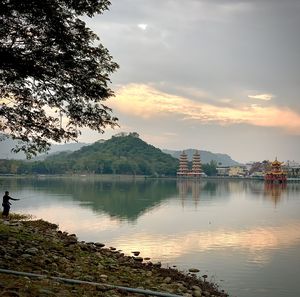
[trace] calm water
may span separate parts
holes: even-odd
[[[300,184],[289,184],[285,187],[278,185],[267,188],[263,182],[218,180],[204,180],[200,182],[168,180],[135,180],[105,179],[88,177],[68,178],[52,178],[41,177],[29,179],[0,178],[0,189],[10,191],[11,196],[23,199],[13,203],[12,211],[32,214],[40,218],[59,224],[61,230],[77,234],[80,240],[91,241],[98,241],[122,250],[129,255],[131,251],[140,250],[143,257],[151,257],[152,261],[160,261],[166,266],[176,265],[182,271],[192,267],[201,269],[200,275],[207,274],[211,280],[216,282],[232,296],[247,297],[259,297],[300,296]]]

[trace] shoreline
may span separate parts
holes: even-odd
[[[132,257],[113,247],[105,247],[104,243],[78,241],[76,235],[60,231],[57,225],[41,220],[24,219],[21,215],[12,215],[12,219],[8,221],[0,221],[0,268],[2,269],[33,273],[45,276],[44,278],[33,278],[26,276],[15,276],[0,272],[1,277],[0,284],[0,293],[6,296],[4,292],[15,292],[13,296],[112,296],[146,296],[110,286],[117,286],[142,290],[146,290],[188,297],[212,296],[228,296],[225,292],[219,289],[217,285],[208,281],[206,275],[201,276],[199,269],[191,268],[189,274],[173,268],[163,268],[160,263],[152,263],[149,258],[141,258],[137,250]],[[70,284],[62,283],[58,278],[76,279],[87,283],[81,284]],[[90,284],[97,283],[97,285]]]
[[[155,177],[151,176],[139,175],[114,174],[95,174],[91,173],[81,174],[67,174],[69,173],[63,174],[6,174],[0,173],[0,178],[36,178],[40,179],[47,178],[92,178],[102,180],[112,180],[112,179],[125,181],[126,180],[149,180],[153,179],[162,180],[192,181],[215,180],[229,180],[250,181],[254,181],[265,182],[264,177],[248,177],[226,176],[203,176],[199,178],[191,177],[162,176]],[[294,178],[288,177],[286,183],[300,183],[300,177]]]

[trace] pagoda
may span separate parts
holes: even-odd
[[[179,161],[179,170],[177,172],[177,176],[186,176],[188,173],[189,172],[188,167],[188,161],[187,154],[183,151],[180,156]]]
[[[198,150],[197,149],[193,156],[192,171],[190,173],[192,176],[199,177],[201,176],[201,164],[200,155]]]
[[[177,172],[177,176],[180,177],[200,177],[202,173],[201,166],[201,161],[199,151],[195,151],[195,152],[193,156],[192,164],[192,168],[193,169],[189,170],[188,163],[188,159],[187,154],[183,151],[179,159],[179,168]]]
[[[271,168],[265,174],[264,178],[266,182],[271,183],[286,183],[287,181],[287,173],[282,170],[282,166],[283,162],[279,162],[276,157],[276,159],[271,164]]]

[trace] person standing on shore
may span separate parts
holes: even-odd
[[[3,197],[3,203],[2,201],[3,210],[2,215],[3,219],[8,219],[10,208],[11,202],[10,204],[9,200],[21,200],[19,199],[13,198],[9,196],[9,192],[7,191],[5,191],[5,195]]]

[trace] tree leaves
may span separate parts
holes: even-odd
[[[105,127],[109,126],[113,127],[117,125],[117,118],[111,116],[111,109],[101,103],[113,95],[113,91],[107,86],[110,82],[109,77],[118,67],[105,47],[101,44],[95,46],[95,42],[99,39],[78,17],[85,14],[92,16],[97,13],[101,13],[108,8],[110,2],[103,0],[47,0],[43,1],[35,0],[24,1],[18,0],[0,0],[0,101],[0,129],[15,139],[22,140],[22,145],[16,147],[16,151],[22,150],[30,157],[40,151],[47,150],[52,140],[58,142],[76,140],[82,127],[88,127],[101,133]],[[64,121],[63,126],[61,121],[62,117]]]

